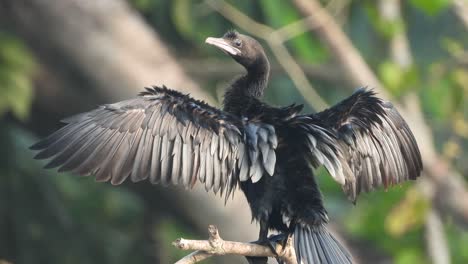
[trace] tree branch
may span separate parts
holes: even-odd
[[[449,250],[447,246],[447,241],[444,230],[444,227],[439,214],[435,210],[431,210],[428,215],[425,225],[426,231],[427,251],[430,258],[434,264],[451,264]]]
[[[467,30],[468,30],[468,3],[464,0],[453,0],[452,2],[453,6],[453,10]]]
[[[246,243],[223,240],[220,236],[218,230],[215,226],[211,225],[208,228],[209,236],[209,240],[189,240],[180,238],[173,242],[173,245],[178,248],[184,250],[197,250],[175,263],[178,264],[189,264],[196,263],[213,255],[225,255],[230,254],[255,257],[274,257],[283,261],[287,264],[297,264],[296,257],[291,237],[289,237],[284,247],[282,245],[278,244],[275,250],[279,255],[275,254],[269,247],[253,243]]]
[[[231,60],[223,59],[181,59],[180,61],[188,73],[195,78],[208,79],[212,79],[214,76],[221,79],[230,78],[234,75],[239,73],[241,67],[235,63],[227,63],[232,61]],[[344,84],[345,79],[341,77],[340,68],[333,64],[317,65],[313,65],[306,63],[299,63],[299,65],[306,75],[310,78],[339,85]],[[276,63],[271,63],[271,74],[274,75],[284,73],[284,71],[282,67]],[[219,67],[219,65],[223,65],[223,67]]]
[[[55,110],[61,116],[87,110],[101,104],[135,96],[144,86],[163,83],[172,88],[183,88],[194,97],[210,102],[214,102],[213,98],[199,87],[184,71],[181,65],[169,51],[168,47],[146,23],[138,13],[131,9],[127,2],[122,0],[102,1],[66,0],[23,0],[19,1],[0,1],[0,24],[12,29],[23,38],[42,64],[46,65],[50,76],[43,80],[37,99],[42,101],[39,111],[34,111],[34,131],[50,132],[58,123],[48,115]],[[246,241],[255,239],[258,227],[250,221],[250,211],[243,196],[240,192],[225,206],[223,199],[216,199],[199,185],[189,192],[176,187],[169,189],[144,183],[134,189],[146,202],[148,210],[170,210],[158,207],[162,200],[171,203],[170,214],[176,214],[189,223],[199,232],[205,229],[208,220],[216,222],[226,235],[235,240]],[[209,205],[193,210],[197,204]],[[69,93],[72,89],[78,96]]]
[[[434,264],[445,264],[449,263],[450,256],[446,237],[443,231],[443,226],[440,217],[435,208],[432,208],[433,204],[431,204],[430,212],[426,218],[426,230],[425,228],[426,238],[425,242],[428,247],[428,252]],[[413,57],[410,50],[408,40],[405,28],[393,33],[390,39],[390,56],[393,62],[403,70],[409,70],[413,65]],[[401,4],[400,0],[379,0],[378,5],[379,11],[383,19],[390,23],[401,23],[403,20],[401,12]],[[422,191],[423,194],[426,194],[426,199],[431,197],[431,192],[425,186],[430,185],[428,178],[424,178],[415,185],[415,187]]]
[[[404,107],[395,103],[400,112],[412,127],[412,130],[418,140],[423,162],[425,165],[424,173],[429,180],[430,184],[434,185],[434,192],[429,197],[430,199],[437,198],[447,208],[461,221],[465,224],[468,224],[468,203],[460,202],[468,200],[468,194],[463,180],[459,174],[446,162],[437,153],[435,148],[434,139],[429,127],[425,121],[421,110],[418,98],[410,92],[404,101]],[[359,87],[365,85],[372,87],[378,92],[381,97],[390,100],[391,96],[384,88],[381,83],[343,31],[321,5],[317,0],[294,0],[293,2],[304,16],[315,18],[312,22],[315,25],[319,24],[324,26],[317,27],[315,31],[322,41],[332,52],[343,67],[345,73],[354,86]],[[442,191],[445,195],[439,195]]]
[[[355,87],[360,87],[364,84],[374,88],[379,89],[379,93],[384,90],[382,84],[368,66],[358,51],[356,51],[353,45],[335,21],[320,4],[318,1],[312,0],[293,0],[294,3],[302,14],[307,17],[314,18],[310,20],[313,25],[321,25],[315,28],[316,34],[335,56],[344,69],[346,74]]]

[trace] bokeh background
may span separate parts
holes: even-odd
[[[418,181],[360,196],[356,205],[352,205],[323,169],[317,172],[331,220],[331,228],[350,249],[359,263],[437,263],[468,263],[468,191],[466,185],[468,177],[468,1],[460,0],[316,0],[206,1],[173,0],[0,0],[0,263],[172,263],[187,254],[172,247],[171,242],[179,237],[205,239],[207,224],[216,224],[225,240],[255,241],[258,227],[250,221],[250,212],[241,193],[224,207],[222,199],[198,189],[187,191],[177,187],[165,188],[144,183],[116,186],[42,168],[44,163],[32,159],[34,153],[27,148],[35,141],[60,127],[61,118],[105,104],[135,96],[144,86],[163,84],[219,106],[226,82],[242,72],[242,68],[216,49],[203,43],[207,36],[219,36],[231,28],[258,38],[266,49],[272,63],[272,76],[265,100],[274,105],[304,103],[308,112],[321,110],[347,96],[357,87],[368,86],[397,105],[413,130],[421,148],[425,169]],[[223,257],[209,259],[203,263],[233,263],[246,262],[240,257]]]

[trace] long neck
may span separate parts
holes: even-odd
[[[225,93],[223,102],[225,110],[234,114],[238,114],[247,107],[252,98],[259,99],[263,98],[264,91],[268,84],[268,82],[270,67],[267,57],[262,57],[257,63],[247,69],[247,73],[235,79]]]

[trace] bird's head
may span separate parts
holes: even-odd
[[[205,42],[218,48],[230,56],[249,71],[258,68],[268,66],[268,61],[265,54],[263,48],[260,43],[251,37],[246,35],[241,34],[236,31],[229,31],[220,38],[208,37]]]

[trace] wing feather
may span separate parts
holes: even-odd
[[[376,97],[373,91],[360,89],[350,97],[329,109],[319,113],[305,116],[297,116],[293,123],[298,124],[305,134],[311,154],[312,165],[316,166],[323,164],[335,180],[341,184],[345,192],[351,200],[355,201],[358,194],[362,191],[368,192],[379,186],[383,185],[385,188],[411,179],[415,179],[419,176],[423,166],[418,146],[410,128],[391,103],[382,100]]]
[[[30,148],[40,151],[35,158],[42,159],[52,158],[46,167],[59,167],[59,171],[71,171],[80,175],[95,175],[97,181],[109,181],[113,184],[120,184],[128,178],[135,182],[147,179],[152,183],[173,184],[182,184],[186,187],[192,187],[198,181],[204,184],[205,188],[229,196],[240,181],[251,180],[255,182],[265,175],[273,175],[276,161],[275,150],[278,144],[274,127],[259,120],[249,120],[236,117],[175,91],[162,87],[148,88],[136,98],[112,104],[105,105],[86,113],[79,114],[63,120],[67,125]]]
[[[160,182],[160,167],[161,161],[160,163],[161,151],[161,138],[159,135],[155,135],[153,141],[153,145],[151,162],[150,177],[150,181],[152,184],[156,184]]]

